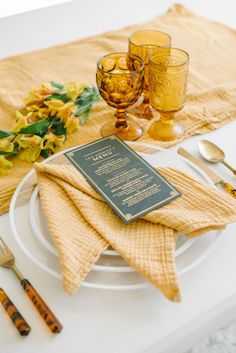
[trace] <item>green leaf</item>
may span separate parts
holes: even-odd
[[[64,89],[64,85],[63,85],[59,83],[54,81],[50,81],[50,82],[52,86],[57,88],[60,89]]]
[[[8,131],[0,129],[0,139],[2,139],[10,136],[14,134],[10,131]]]
[[[92,94],[93,92],[93,91],[92,87],[85,87],[83,92],[84,94],[87,93]]]
[[[89,116],[92,110],[92,106],[90,106],[84,114],[82,118],[81,118],[79,123],[81,124],[79,125],[83,125],[85,123]]]
[[[87,104],[89,104],[91,101],[91,95],[82,94],[80,97],[75,100],[75,104],[81,106]]]
[[[55,93],[47,97],[45,100],[49,100],[56,99],[61,100],[66,103],[67,102],[71,100],[70,97],[67,96],[67,94],[56,93],[55,91]]]
[[[44,159],[45,157],[45,159],[49,157],[49,149],[45,149],[47,150],[41,150],[40,156],[41,155]]]
[[[52,122],[51,129],[53,130],[54,134],[59,136],[62,135],[66,136],[66,129],[63,123],[64,122],[62,122],[58,119],[57,119]]]
[[[94,86],[90,87],[86,87],[80,97],[78,97],[75,101],[76,104],[80,106],[85,105],[92,104],[99,100],[100,98],[99,94],[97,90]]]
[[[14,155],[18,154],[19,151],[18,150],[14,150],[11,152],[0,151],[0,155]]]
[[[85,104],[87,105],[78,106],[76,112],[75,111],[75,116],[79,116],[86,112],[91,106],[91,104]]]
[[[48,120],[40,120],[26,127],[21,129],[18,133],[19,134],[30,134],[37,135],[41,137],[42,137],[47,133],[50,123],[50,121]]]
[[[64,89],[58,89],[56,90],[55,91],[54,89],[53,94],[58,95],[63,95],[67,94],[67,91]]]
[[[100,100],[100,94],[96,87],[94,86],[92,87],[94,99],[96,101]]]

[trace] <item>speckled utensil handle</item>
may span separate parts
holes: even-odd
[[[234,197],[236,198],[236,190],[232,185],[228,183],[224,183],[223,188],[224,186],[224,189]]]
[[[59,333],[61,332],[63,327],[56,317],[53,313],[48,306],[33,287],[30,282],[26,279],[21,280],[21,284],[30,299],[47,325],[51,332],[55,333]]]
[[[21,336],[26,336],[30,333],[31,329],[31,328],[22,316],[16,307],[10,299],[2,288],[0,288],[0,300],[3,306],[10,317],[13,323],[17,329]]]

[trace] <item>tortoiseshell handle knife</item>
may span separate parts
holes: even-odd
[[[178,154],[187,159],[203,170],[213,182],[215,184],[220,184],[229,194],[235,198],[236,198],[236,188],[230,184],[226,182],[214,171],[205,164],[190,153],[183,148],[179,148],[177,152],[178,152]]]

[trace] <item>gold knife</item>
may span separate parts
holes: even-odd
[[[214,171],[207,166],[201,161],[187,151],[183,148],[179,148],[177,152],[178,154],[187,159],[196,165],[204,171],[213,182],[215,184],[219,184],[229,193],[234,197],[236,198],[236,189],[230,184],[226,182]]]

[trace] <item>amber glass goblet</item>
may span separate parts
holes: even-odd
[[[102,126],[101,133],[103,137],[115,134],[123,140],[128,140],[130,141],[138,139],[142,134],[142,129],[139,124],[130,119],[126,111],[126,109],[134,104],[139,98],[143,89],[144,79],[144,62],[140,57],[126,53],[117,52],[106,55],[99,59],[97,65],[97,71],[96,75],[97,85],[101,95],[108,105],[117,109],[114,115],[117,120],[113,122],[109,122]]]
[[[182,109],[185,103],[186,92],[189,61],[189,55],[183,50],[175,48],[161,48],[157,54],[154,54],[149,57],[149,70],[150,104],[160,113],[160,119],[152,124],[149,130],[150,136],[157,140],[164,141],[170,141],[182,137],[184,132],[184,128],[175,122],[174,119],[175,113]]]
[[[131,113],[138,117],[146,119],[152,119],[155,113],[149,103],[149,97],[148,62],[148,58],[151,53],[156,52],[160,48],[167,47],[171,47],[171,37],[167,34],[163,32],[152,30],[140,30],[130,35],[129,40],[129,53],[134,54],[139,56],[143,59],[145,63],[145,67],[144,71],[145,79],[143,93],[140,100],[130,109],[130,113]]]

